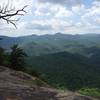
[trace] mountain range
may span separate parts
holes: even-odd
[[[19,44],[28,54],[29,55],[37,56],[51,53],[67,51],[67,52],[74,53],[85,54],[83,55],[91,56],[94,49],[98,51],[100,47],[100,35],[98,34],[92,34],[76,35],[69,35],[58,33],[54,35],[43,35],[37,36],[39,35],[34,35],[19,37],[10,37],[0,36],[0,47],[2,47],[6,49],[9,49],[12,45],[17,44]]]
[[[24,51],[28,54],[28,58],[26,59],[27,65],[27,66],[31,68],[31,70],[35,70],[41,73],[41,78],[45,80],[54,86],[65,87],[65,88],[75,90],[85,87],[100,88],[100,34],[91,34],[73,35],[69,35],[58,33],[57,34],[51,35],[43,35],[37,36],[39,35],[34,35],[19,37],[12,37],[0,36],[0,47],[4,48],[9,51],[10,51],[10,47],[15,44],[19,44],[20,47],[24,49]]]

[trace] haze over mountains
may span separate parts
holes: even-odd
[[[93,50],[93,47],[98,50],[100,46],[100,35],[98,34],[92,34],[76,35],[67,35],[59,33],[58,33],[54,35],[42,35],[40,36],[34,35],[19,37],[10,37],[0,36],[0,46],[4,48],[8,49],[14,44],[18,44],[23,48],[24,48],[26,52],[30,55],[38,55],[52,53],[64,51],[69,51],[67,52],[75,53],[84,54],[88,52],[89,48],[92,48]]]

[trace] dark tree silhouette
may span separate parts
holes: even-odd
[[[4,63],[5,51],[4,49],[0,47],[0,65],[3,65]]]
[[[1,6],[0,7],[0,19],[1,19],[5,20],[9,25],[9,23],[13,25],[17,28],[15,22],[19,20],[19,18],[17,19],[12,19],[16,16],[23,16],[24,14],[25,13],[26,13],[25,9],[27,6],[28,5],[25,6],[21,9],[15,10],[15,8],[14,7],[10,7],[9,4],[8,2],[8,4]]]
[[[19,45],[15,45],[10,49],[12,50],[10,56],[10,67],[17,70],[23,70],[25,62],[23,61],[25,61],[24,57],[27,56],[25,52],[23,51],[24,50],[19,47],[17,46]]]

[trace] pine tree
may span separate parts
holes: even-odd
[[[10,67],[17,70],[23,70],[25,63],[25,58],[24,60],[25,56],[27,56],[25,52],[23,51],[24,50],[19,47],[17,46],[19,45],[12,45],[14,46],[10,49],[12,50],[10,56]]]
[[[5,50],[4,49],[0,47],[0,65],[3,65],[4,63]]]

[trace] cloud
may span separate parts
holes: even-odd
[[[77,5],[78,6],[72,6],[72,12],[75,14],[80,14],[84,12],[85,10],[85,5],[83,3],[81,6]]]
[[[16,9],[21,8],[26,5],[27,5],[31,6],[33,1],[34,0],[0,0],[0,5],[3,6],[8,4],[10,8],[10,6],[12,6],[16,8]]]
[[[4,22],[0,21],[0,34],[9,35],[11,36],[12,35],[16,36],[33,34],[52,34],[58,32],[62,32],[67,34],[84,33],[93,32],[100,33],[100,0],[88,0],[90,1],[84,0],[9,0],[12,5],[16,7],[16,9],[22,8],[25,5],[29,5],[29,7],[25,10],[29,13],[25,14],[25,16],[21,17],[21,20],[16,23],[18,29],[14,29],[9,23],[9,25]],[[0,0],[0,4],[3,5],[3,3],[7,3],[7,0]]]
[[[53,17],[69,17],[73,15],[72,11],[65,8],[65,7],[58,5],[55,6],[50,9],[51,11],[52,12],[53,12],[55,16]]]
[[[49,17],[53,18],[52,19],[56,17],[59,18],[57,17],[62,18],[60,17],[64,18],[62,17],[68,17],[73,16],[73,12],[70,10],[69,10],[65,7],[61,5],[55,5],[46,3],[46,4],[38,2],[39,3],[37,3],[33,6],[35,6],[35,12],[34,10],[33,14],[38,17],[43,17],[41,18],[45,17],[43,18]],[[39,6],[38,7],[38,5],[39,5]]]
[[[41,24],[36,23],[38,24],[32,23],[27,23],[25,26],[26,29],[31,30],[37,30],[44,31],[48,31],[53,29],[52,26],[48,25],[43,24],[45,25]]]
[[[81,4],[83,0],[38,0],[39,2],[44,3],[48,3],[57,4],[61,5],[68,6],[68,7],[74,5],[81,5]]]

